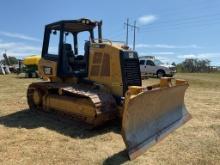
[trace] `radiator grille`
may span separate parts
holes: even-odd
[[[141,78],[140,74],[139,61],[138,59],[125,59],[124,62],[124,78],[126,86],[140,86],[141,84]]]

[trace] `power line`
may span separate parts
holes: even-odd
[[[220,15],[220,13],[215,13],[217,14],[208,14],[191,17],[186,18],[182,19],[166,20],[158,22],[140,26],[143,27],[145,27],[143,32],[155,31],[167,28],[169,31],[169,28],[172,29],[176,27],[183,25],[183,26],[191,24],[199,24],[203,23],[201,21],[208,19],[211,17],[212,19],[216,16]],[[185,7],[177,10],[175,7],[176,10],[170,10],[166,13],[162,15],[165,16],[171,16],[177,12],[182,11],[180,12],[188,13],[185,11],[190,11],[191,9],[195,9],[195,7],[190,4],[192,3],[186,3],[188,4],[183,6]],[[208,6],[200,1],[197,6],[196,4],[196,10],[199,9],[207,9],[202,11],[204,11],[208,10],[209,11],[216,7],[218,7],[217,2],[219,1],[215,1],[215,3],[208,4]],[[117,33],[114,35],[112,36],[121,37],[122,37],[123,33],[121,30],[118,30],[122,32]],[[128,43],[128,34],[126,34],[126,43]],[[167,9],[163,9],[159,11],[167,11]],[[168,26],[162,26],[162,27],[159,25],[170,25]],[[125,32],[128,33],[128,30]],[[219,19],[218,17],[217,19]],[[214,5],[216,6],[213,6]]]
[[[215,16],[220,16],[220,13],[214,13],[216,14],[202,15],[194,17],[190,17],[183,19],[178,19],[170,21],[164,21],[157,23],[156,23],[153,25],[150,24],[149,27],[141,28],[144,30],[141,32],[146,32],[158,30],[158,29],[160,30],[168,28],[169,30],[169,28],[174,29],[172,28],[181,26],[185,27],[186,25],[203,24],[201,25],[206,24],[210,23],[217,21],[217,23],[219,19],[220,18]],[[204,22],[205,21],[207,22]],[[167,25],[169,26],[166,26]]]
[[[211,1],[207,4],[210,5],[208,7],[206,3],[201,2],[201,1],[196,4],[196,6],[193,6],[191,2],[190,0],[190,3],[188,3],[182,6],[181,6],[180,10],[179,8],[177,9],[175,5],[175,8],[157,8],[153,11],[150,10],[150,13],[155,13],[156,10],[156,12],[160,11],[160,14],[161,12],[163,16],[167,16],[167,17],[175,15],[178,13],[182,13],[186,14],[184,13],[189,13],[189,11],[196,10],[201,10],[205,11],[202,9],[207,9],[208,12],[212,11],[213,8],[217,8],[219,7],[219,3],[218,2],[220,1]],[[141,13],[145,12],[147,10],[149,14],[149,9],[145,9],[141,8],[143,9],[139,9],[137,10],[142,12]],[[137,15],[134,17],[139,17],[142,15]],[[205,2],[207,1],[205,0],[201,0]],[[210,6],[211,4],[213,6]],[[143,6],[145,6],[144,4]]]
[[[220,20],[212,20],[212,22],[207,22],[205,23],[200,21],[198,22],[194,21],[193,23],[189,24],[175,24],[172,26],[171,26],[159,27],[161,28],[157,27],[158,28],[145,29],[146,30],[141,32],[153,32],[165,30],[178,30],[184,28],[186,28],[187,25],[191,26],[190,28],[190,29],[193,28],[199,28],[207,26],[210,26],[210,24],[215,24],[220,23]],[[192,26],[193,25],[198,25],[196,26]]]
[[[152,32],[172,30],[177,30],[182,29],[188,27],[190,27],[186,29],[188,29],[201,28],[209,26],[214,24],[215,26],[218,23],[220,23],[220,19],[217,19],[213,17],[208,22],[204,22],[204,18],[202,17],[200,18],[196,17],[190,17],[195,19],[192,19],[187,19],[174,22],[173,20],[170,24],[166,23],[168,24],[163,23],[164,25],[168,25],[169,26],[158,26],[163,24],[160,24],[146,28],[139,32],[142,32],[140,33]],[[121,31],[118,36],[117,34],[117,37],[121,37],[123,34]],[[212,15],[208,15],[206,16],[210,16]],[[134,43],[133,46],[134,48]],[[198,18],[196,19],[194,18]]]
[[[157,23],[156,22],[141,26],[143,27],[145,26],[146,28],[145,29],[155,28],[155,26],[162,25],[164,25],[172,23],[178,23],[196,21],[201,20],[201,21],[207,19],[207,18],[211,20],[210,18],[215,19],[215,15],[216,16],[220,16],[220,13],[216,13],[214,14],[206,15],[202,15],[198,16],[185,18],[183,19],[179,19],[169,20],[169,21],[167,20],[161,21]],[[219,19],[218,17],[216,18]]]
[[[133,50],[135,50],[135,46],[136,36],[136,28],[138,28],[136,25],[136,21],[134,21],[134,25],[133,26],[134,30],[134,34],[133,38],[134,36],[133,41]]]

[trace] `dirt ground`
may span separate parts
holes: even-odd
[[[125,151],[125,147],[120,132],[120,126],[116,122],[111,124],[104,128],[100,128],[97,130],[89,130],[80,123],[69,119],[64,119],[54,114],[50,114],[41,112],[35,112],[29,111],[26,101],[26,88],[31,82],[40,80],[34,79],[22,79],[18,78],[14,75],[4,76],[0,75],[0,164],[123,164],[210,164],[220,164],[220,74],[177,74],[177,77],[185,79],[189,81],[190,87],[187,91],[185,101],[187,107],[193,118],[186,124],[177,130],[162,141],[150,149],[143,155],[133,161],[129,161]],[[142,81],[146,85],[159,81],[153,78]]]

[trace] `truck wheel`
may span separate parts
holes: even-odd
[[[157,73],[157,77],[160,78],[165,76],[165,72],[162,70],[158,70]]]

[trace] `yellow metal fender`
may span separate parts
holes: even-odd
[[[175,83],[172,83],[171,78],[161,78],[160,84],[152,86],[146,88],[140,87],[130,87],[126,94],[122,122],[122,136],[127,148],[129,157],[131,160],[134,159],[145,152],[148,148],[155,144],[167,135],[182,125],[191,118],[190,114],[188,112],[185,107],[184,102],[184,98],[185,92],[188,86],[188,82],[184,80],[175,80]]]

